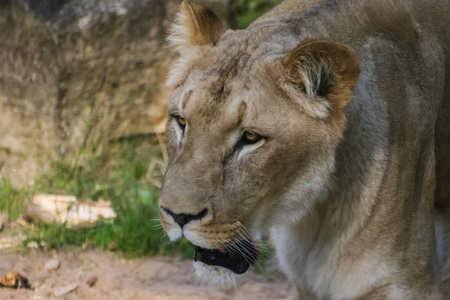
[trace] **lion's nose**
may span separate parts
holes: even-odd
[[[167,213],[168,213],[181,228],[185,225],[191,221],[196,220],[200,220],[207,215],[208,210],[206,208],[199,213],[194,215],[194,214],[175,213],[163,207],[160,207]]]

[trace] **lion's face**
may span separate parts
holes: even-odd
[[[161,223],[172,241],[184,236],[196,246],[196,270],[199,277],[228,288],[232,283],[236,274],[244,273],[257,258],[257,248],[255,244],[270,227],[278,224],[297,221],[321,196],[334,163],[334,150],[339,139],[344,120],[340,113],[332,112],[334,106],[325,100],[325,96],[307,92],[320,88],[304,81],[292,88],[292,81],[299,79],[289,72],[291,58],[287,59],[285,55],[265,55],[265,49],[242,44],[236,41],[236,33],[228,32],[228,37],[213,47],[196,48],[202,55],[191,55],[191,60],[182,67],[183,61],[172,76],[177,78],[169,107],[169,118],[167,126],[168,151],[170,159],[163,183],[159,200]],[[295,92],[298,99],[291,99]]]

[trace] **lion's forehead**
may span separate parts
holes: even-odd
[[[177,94],[171,105],[178,107],[178,110],[192,122],[201,123],[201,125],[220,123],[225,127],[233,127],[239,124],[242,119],[242,114],[246,111],[250,101],[252,92],[249,87],[251,84],[251,79],[245,79],[249,84],[243,84],[243,79],[236,82],[231,81],[216,75],[204,76],[196,76],[193,74],[192,78],[188,80],[183,92]]]
[[[250,86],[251,79],[258,75],[250,68],[251,63],[250,60],[251,54],[238,51],[238,53],[226,53],[218,58],[217,60],[209,63],[208,66],[200,65],[189,74],[187,81],[188,88],[194,88],[199,91],[201,91],[208,100],[216,103],[226,101],[230,93],[238,89],[240,90],[251,87]]]
[[[253,32],[232,32],[225,35],[218,44],[202,53],[191,65],[183,82],[178,86],[181,91],[176,97],[172,97],[171,106],[181,107],[184,100],[189,97],[189,101],[180,111],[186,110],[197,119],[201,118],[205,122],[210,122],[223,118],[227,119],[234,111],[240,102],[255,99],[255,93],[260,92],[261,88],[265,88],[261,84],[261,73],[266,63],[271,62],[283,56],[287,50],[280,48],[279,40],[274,40],[269,33],[275,29],[265,27],[264,30],[257,30]],[[263,38],[264,43],[260,43]]]
[[[223,136],[237,136],[233,133],[239,129],[239,125],[254,127],[265,117],[266,107],[269,102],[274,101],[270,98],[273,81],[269,80],[265,71],[264,64],[272,58],[273,53],[265,57],[261,52],[266,51],[250,45],[236,45],[230,47],[216,46],[204,55],[206,59],[199,61],[189,73],[186,79],[173,95],[170,106],[174,108],[189,121],[191,134],[195,130],[197,134],[207,134],[210,139],[212,134],[219,133]]]
[[[217,46],[212,48],[205,52],[200,60],[195,63],[195,67],[190,71],[186,81],[188,86],[195,86],[195,88],[203,90],[209,94],[211,100],[218,101],[227,99],[221,95],[231,92],[231,88],[238,89],[250,88],[252,79],[258,76],[259,67],[265,60],[265,56],[262,49],[257,49],[248,45],[244,45],[224,46]]]

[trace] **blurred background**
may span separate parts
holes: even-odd
[[[126,257],[137,257],[157,255],[177,255],[181,257],[193,257],[193,251],[186,242],[170,243],[163,233],[158,220],[157,206],[158,192],[167,161],[164,130],[170,93],[164,84],[174,54],[166,48],[165,37],[181,2],[177,0],[0,0],[0,228],[6,228],[0,236],[0,247],[35,248],[45,250],[69,250],[90,247],[117,251]],[[52,222],[40,222],[27,217],[30,202],[36,194],[74,196],[78,202],[96,203],[105,202],[110,204],[117,216],[111,220],[98,220],[95,224],[72,226],[66,221]],[[198,2],[211,9],[232,29],[244,28],[259,16],[277,4],[280,0],[199,0]]]

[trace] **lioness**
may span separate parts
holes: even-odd
[[[243,30],[226,30],[212,12],[188,0],[184,0],[170,40],[181,56],[172,69],[167,85],[174,89],[170,100],[167,133],[170,161],[164,179],[159,201],[161,222],[171,241],[185,237],[195,245],[195,270],[200,279],[226,287],[233,286],[237,274],[242,274],[256,261],[259,240],[270,232],[282,269],[296,285],[301,299],[440,299],[444,296],[440,273],[446,261],[449,246],[444,235],[449,232],[450,170],[450,0],[287,0]]]

